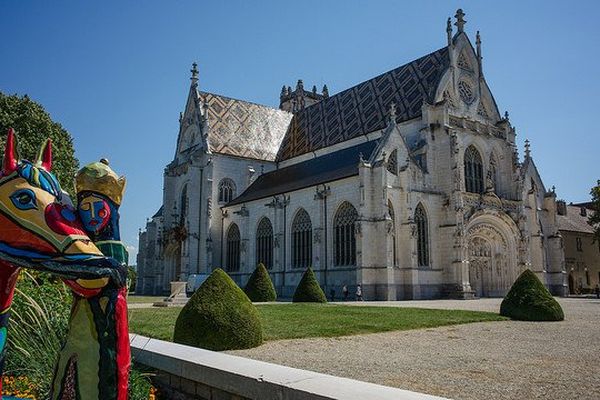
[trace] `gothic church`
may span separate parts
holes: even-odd
[[[530,267],[555,295],[566,294],[563,246],[556,219],[556,194],[545,188],[531,156],[528,142],[522,159],[518,156],[515,131],[507,114],[501,115],[484,77],[479,32],[474,47],[464,30],[464,12],[456,11],[455,32],[448,18],[446,46],[332,96],[326,88],[306,90],[302,81],[282,89],[279,109],[200,91],[195,63],[185,110],[181,115],[175,158],[165,167],[163,207],[150,219],[139,237],[137,293],[154,294],[168,293],[170,281],[185,281],[190,274],[207,273],[221,266],[242,288],[258,263],[266,264],[280,298],[290,298],[306,267],[312,267],[326,293],[334,290],[338,298],[344,284],[352,291],[360,283],[366,300],[391,300],[451,297],[464,298],[504,295],[521,272]]]

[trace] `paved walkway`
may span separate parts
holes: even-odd
[[[394,332],[326,339],[322,338],[289,340],[269,342],[258,348],[231,352],[238,355],[280,364],[458,399],[600,399],[600,299],[559,299],[566,316],[565,321],[540,323],[511,321],[478,323],[421,330]],[[499,310],[500,298],[467,301],[442,300],[365,303],[348,302],[343,304],[459,309],[494,311]]]

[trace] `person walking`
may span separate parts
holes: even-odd
[[[359,284],[357,285],[356,294],[356,300],[359,301],[364,301],[363,298],[361,285]]]
[[[347,285],[344,285],[342,289],[343,299],[343,301],[347,301],[348,299],[349,291]]]

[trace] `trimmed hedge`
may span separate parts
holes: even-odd
[[[326,297],[317,280],[310,266],[305,272],[295,291],[293,298],[293,302],[309,302],[326,303],[327,301]]]
[[[276,300],[277,296],[274,286],[265,266],[260,262],[249,279],[244,290],[249,299],[253,302],[272,302]]]
[[[560,321],[564,319],[564,313],[559,303],[555,300],[547,289],[532,271],[527,269],[519,276],[502,302],[500,309],[500,314],[515,320],[532,321]]]
[[[236,349],[243,349],[255,347],[261,344],[263,340],[261,323],[258,312],[246,295],[222,269],[216,269],[196,291],[182,310],[177,319],[174,331],[174,342],[201,348],[218,351]]]

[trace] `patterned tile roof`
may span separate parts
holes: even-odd
[[[208,104],[209,123],[210,127],[208,141],[211,152],[256,159],[273,161],[290,122],[293,114],[261,105],[201,91],[200,98],[203,103]]]
[[[373,140],[343,149],[263,174],[239,196],[226,205],[230,206],[293,191],[357,175],[360,156],[361,153],[365,159],[369,159],[379,140]]]
[[[581,212],[581,206],[566,205],[567,211],[566,215],[557,215],[557,221],[559,230],[570,231],[593,234],[593,228],[587,223],[589,215],[595,211],[587,209],[587,215],[582,217]]]
[[[398,123],[420,116],[423,100],[433,101],[438,84],[444,72],[450,64],[447,47],[445,47],[432,53],[334,95],[295,114],[277,155],[277,160],[287,159],[350,139],[385,127],[390,104],[395,102]]]

